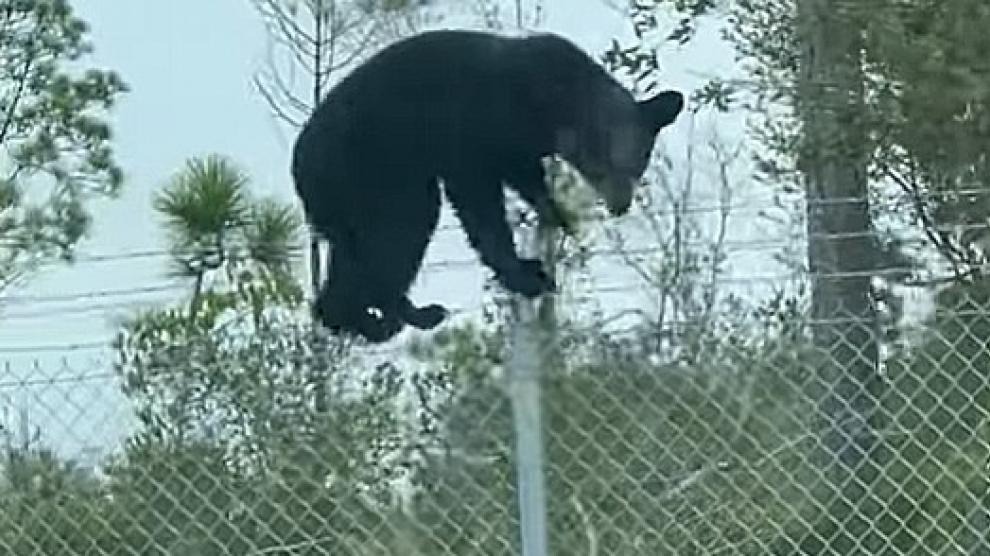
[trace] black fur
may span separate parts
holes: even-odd
[[[560,154],[590,180],[616,215],[628,209],[634,181],[640,179],[657,132],[674,121],[683,106],[683,96],[671,90],[639,103],[594,61],[568,41],[552,35],[512,38],[472,31],[432,31],[393,44],[362,64],[333,88],[302,129],[293,149],[292,176],[311,226],[332,244],[328,278],[317,298],[314,315],[332,330],[358,333],[370,341],[382,342],[397,334],[405,323],[427,330],[440,323],[448,313],[439,304],[417,309],[407,297],[437,223],[441,204],[440,179],[472,246],[506,289],[532,298],[555,288],[537,260],[519,260],[505,214],[503,184],[512,187],[545,219],[553,219],[559,212],[545,184],[541,157]],[[381,313],[373,316],[367,308],[376,307]]]

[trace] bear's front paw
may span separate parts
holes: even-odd
[[[542,262],[536,259],[520,259],[518,268],[515,272],[504,277],[503,284],[509,291],[522,295],[528,298],[534,298],[544,293],[556,291],[556,285],[549,275],[543,269]]]

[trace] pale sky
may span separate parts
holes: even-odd
[[[96,51],[91,63],[119,71],[131,88],[114,110],[115,150],[127,176],[121,198],[94,205],[95,227],[77,251],[82,255],[114,255],[163,248],[161,228],[150,206],[152,195],[188,158],[216,152],[232,157],[246,169],[258,191],[295,201],[287,170],[290,137],[280,133],[250,79],[265,61],[266,34],[249,0],[171,0],[167,2],[75,0],[76,11],[91,24]],[[108,368],[93,348],[14,354],[21,348],[89,343],[110,339],[114,329],[112,319],[128,309],[122,303],[159,303],[173,299],[184,290],[57,301],[31,299],[167,284],[162,257],[136,257],[113,261],[83,261],[71,266],[53,266],[34,277],[28,286],[4,292],[11,300],[0,318],[0,360],[7,363],[10,375],[0,371],[0,403],[20,406],[26,390],[2,385],[6,381],[64,374],[59,362],[66,357],[73,372],[88,373]],[[44,422],[45,436],[65,438],[58,429],[69,427],[68,437],[77,440],[82,430],[94,430],[94,437],[78,443],[107,441],[120,432],[123,416],[115,409],[120,398],[110,380],[79,386],[34,386],[29,397],[32,423],[55,417],[56,424]],[[598,0],[548,0],[543,29],[563,34],[597,56],[614,36],[630,36],[629,24]],[[663,61],[669,85],[687,92],[701,84],[703,76],[723,75],[734,69],[730,51],[718,45],[712,34],[687,50],[669,49]],[[417,300],[442,302],[455,307],[477,308],[484,272],[479,264],[421,275],[412,293]],[[459,229],[436,237],[427,260],[471,259]],[[665,133],[662,143],[677,164],[684,158],[684,140],[690,123],[683,117]],[[735,239],[760,236],[753,209],[733,233]],[[747,266],[760,273],[760,264],[747,254]],[[738,140],[738,120],[728,134]],[[697,131],[704,131],[706,123],[699,121]]]

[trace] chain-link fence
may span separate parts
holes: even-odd
[[[228,225],[254,209],[219,218],[214,206],[187,206],[214,224],[189,226],[195,258],[177,246],[75,257],[75,265],[129,261],[134,267],[176,262],[190,280],[156,283],[89,266],[87,276],[121,277],[107,290],[0,298],[0,322],[15,328],[28,319],[44,319],[40,329],[19,338],[52,337],[49,345],[0,346],[0,556],[433,555],[794,555],[990,556],[990,282],[987,278],[990,146],[987,0],[741,2],[636,0],[624,14],[637,40],[616,40],[595,58],[642,93],[669,83],[692,98],[679,130],[663,130],[664,153],[683,143],[684,158],[652,161],[644,193],[626,219],[589,232],[587,197],[558,195],[580,236],[554,257],[562,294],[536,307],[468,311],[408,346],[377,348],[347,344],[314,329],[296,277],[271,272],[291,245],[285,211],[241,231],[242,250]],[[103,102],[118,79],[87,71],[79,83],[60,75],[87,27],[65,16],[63,3],[7,1],[0,25],[0,84],[7,127],[0,187],[0,290],[74,242],[87,216],[61,193],[36,211],[37,189],[20,184],[36,165],[68,189],[121,177],[104,144],[112,136],[100,116],[68,117]],[[313,97],[369,45],[419,25],[419,19],[362,19],[370,8],[413,2],[353,2],[358,24],[326,24],[325,11],[349,3],[254,1],[265,27],[314,80]],[[134,308],[152,309],[124,320],[118,345],[106,346],[100,330],[87,343],[64,345],[54,324],[74,315]],[[197,47],[182,61],[139,50],[132,34],[150,18],[101,22],[100,48],[133,50],[142,67],[183,66],[216,45]],[[255,82],[277,119],[297,125],[314,106],[295,94],[274,63]],[[491,28],[513,7],[516,27],[542,27],[544,2],[471,2]],[[432,260],[420,270],[441,275],[438,290],[475,281],[452,273],[484,267],[470,250],[463,259]],[[155,180],[169,137],[157,132],[152,157],[132,159],[138,175]],[[217,36],[247,33],[220,23],[243,18],[219,11],[210,18],[175,16],[209,25]],[[900,290],[911,286],[931,296],[931,311],[906,310]],[[600,262],[610,283],[583,282],[588,260]],[[591,34],[611,38],[612,24],[588,13]],[[216,68],[202,66],[197,89],[223,91],[219,81],[203,81]],[[574,16],[583,9],[568,0],[552,9]],[[124,230],[151,243],[151,228]],[[677,46],[676,56],[658,55],[661,43]],[[733,45],[726,52],[708,39],[718,35]],[[156,304],[135,295],[170,294]],[[708,16],[727,24],[702,29]],[[437,232],[462,233],[457,221]]]
[[[273,313],[235,336],[157,338],[136,331],[113,358],[52,367],[8,365],[0,379],[6,443],[0,514],[0,549],[17,556],[72,554],[334,554],[521,554],[515,423],[507,385],[514,359],[505,334],[470,327],[449,329],[401,359],[394,351],[367,356]],[[560,322],[550,336],[520,335],[538,348],[543,469],[549,553],[584,555],[667,554],[990,554],[990,371],[990,319],[982,288],[975,285],[946,292],[928,325],[886,347],[872,380],[857,390],[834,352],[867,353],[866,345],[816,346],[807,325],[832,326],[839,338],[857,337],[855,319],[807,323],[781,309],[734,327],[695,322],[668,322],[660,329],[641,323],[620,335]]]

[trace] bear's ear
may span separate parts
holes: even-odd
[[[684,107],[685,102],[683,95],[679,92],[670,90],[664,91],[651,98],[638,103],[642,117],[643,123],[649,127],[652,131],[656,132],[673,123]]]

